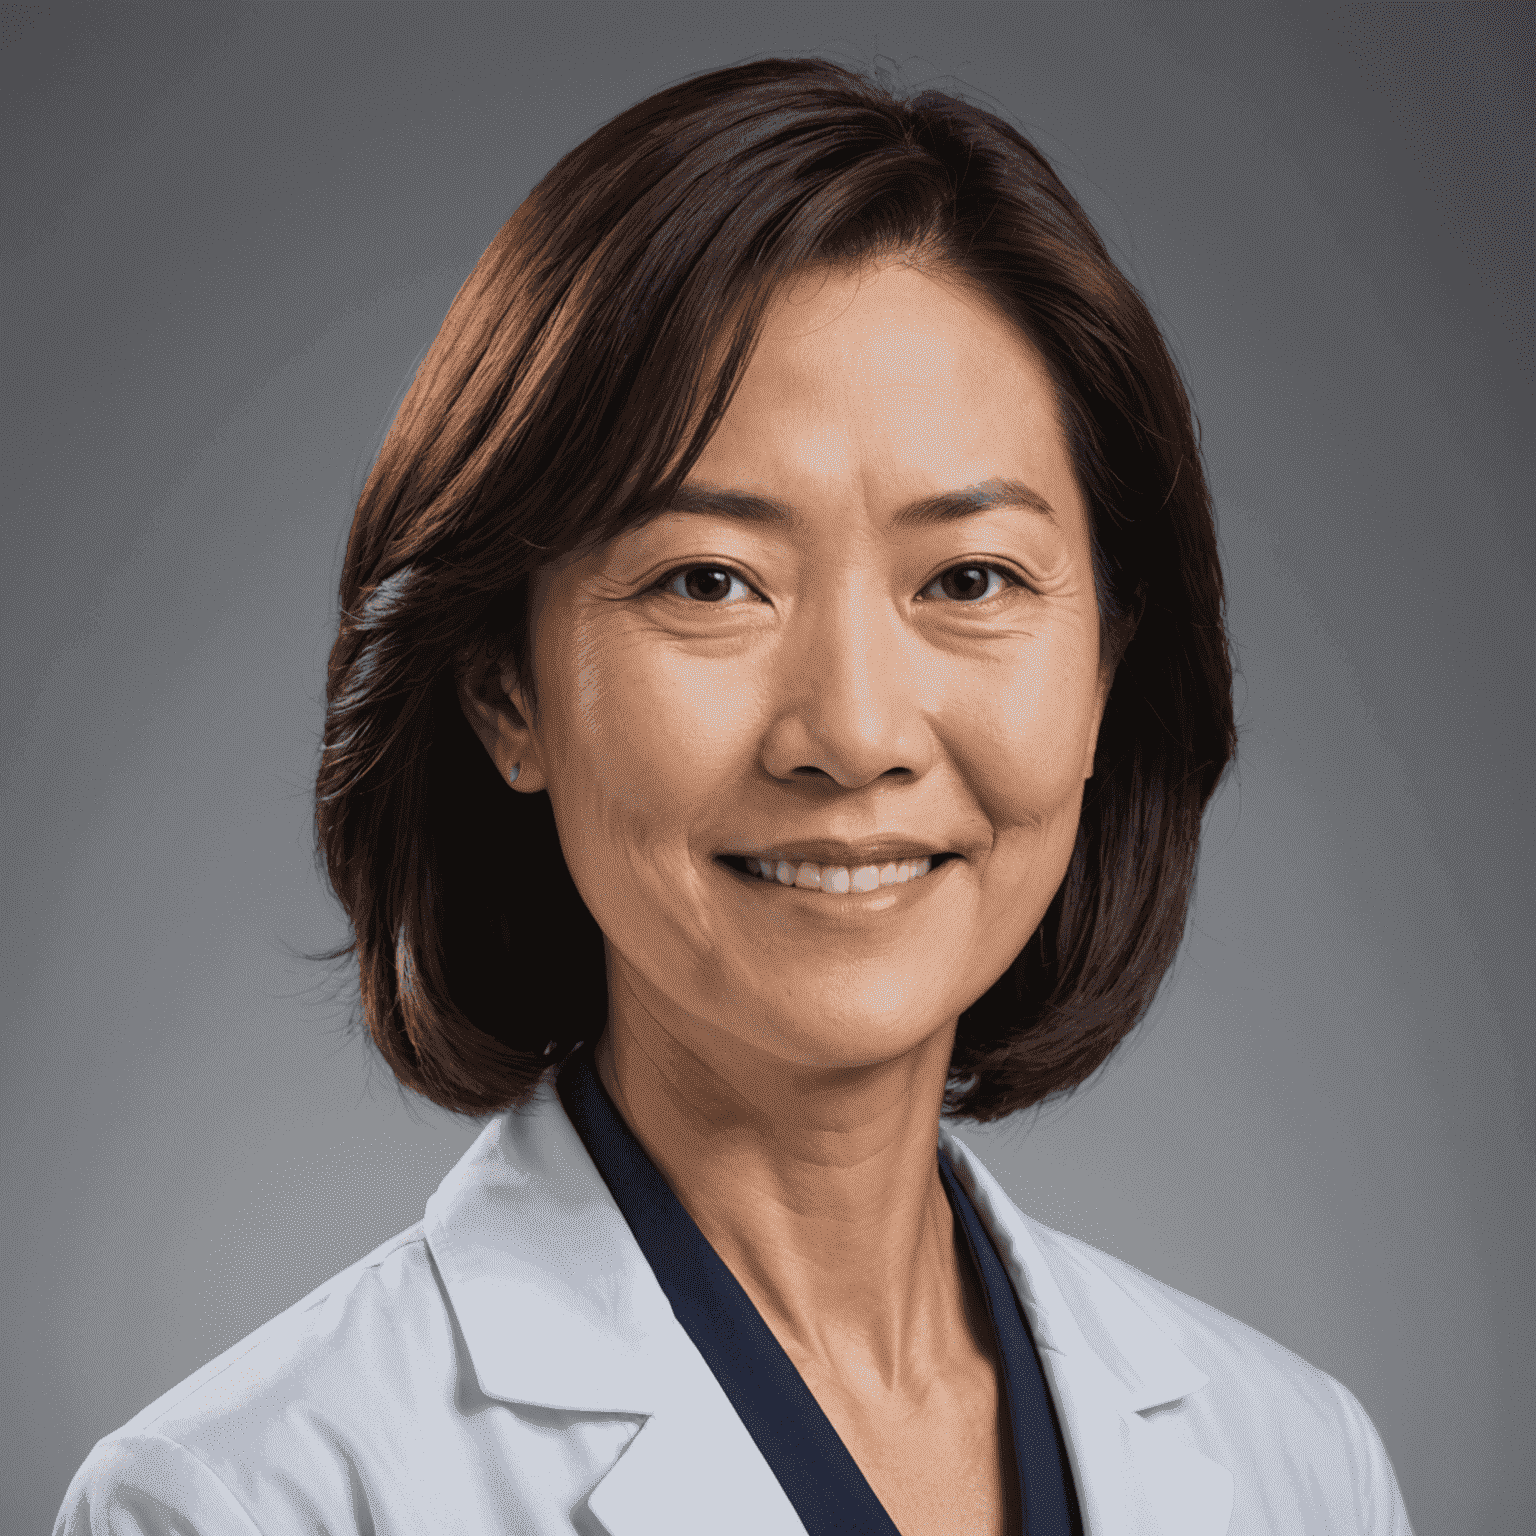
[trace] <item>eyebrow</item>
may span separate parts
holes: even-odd
[[[903,530],[947,524],[993,509],[1008,507],[1031,510],[1055,521],[1057,516],[1047,500],[1021,481],[999,478],[917,499],[899,508],[890,519],[892,528]],[[792,506],[776,499],[696,482],[681,488],[662,511],[711,515],[754,524],[792,525],[799,520]]]

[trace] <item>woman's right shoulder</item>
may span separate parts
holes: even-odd
[[[356,1261],[156,1398],[126,1423],[96,1443],[70,1484],[55,1525],[54,1536],[190,1529],[207,1536],[288,1528],[255,1516],[273,1490],[255,1486],[261,1468],[279,1464],[301,1474],[295,1484],[308,1508],[292,1510],[294,1529],[336,1528],[322,1516],[327,1486],[345,1496],[350,1445],[401,1424],[418,1404],[450,1394],[455,1354],[451,1311],[419,1221]]]
[[[310,1536],[319,1530],[409,1536],[428,1529],[504,1530],[511,1510],[520,1531],[570,1531],[570,1511],[615,1464],[643,1417],[629,1397],[649,1395],[629,1367],[638,1333],[671,1318],[663,1295],[553,1092],[541,1091],[526,1107],[493,1118],[428,1200],[423,1220],[375,1249],[172,1388],[95,1446],[69,1487],[53,1536],[134,1536],[194,1530],[202,1536]]]

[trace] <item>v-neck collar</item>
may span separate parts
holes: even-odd
[[[680,1323],[726,1394],[810,1536],[899,1536],[898,1530],[810,1390],[732,1272],[719,1257],[623,1120],[597,1074],[590,1047],[583,1047],[563,1066],[556,1083],[560,1099]],[[1004,1376],[1011,1443],[1026,1536],[1074,1536],[1082,1530],[1059,1424],[1018,1298],[981,1218],[943,1153],[936,1151],[943,1186],[984,1289]]]

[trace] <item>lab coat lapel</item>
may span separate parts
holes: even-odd
[[[725,1529],[743,1536],[805,1536],[802,1524],[719,1383],[675,1316],[655,1276],[551,1086],[544,1085],[527,1107],[494,1118],[428,1202],[425,1225],[428,1244],[445,1284],[479,1389],[489,1398],[581,1413],[634,1416],[639,1430],[590,1493],[586,1506],[612,1536],[716,1536]]]
[[[693,1380],[692,1388],[652,1415],[588,1499],[588,1507],[611,1536],[757,1536],[805,1536],[805,1530],[790,1501],[714,1377],[699,1358],[707,1383],[680,1372],[680,1381]]]
[[[542,1085],[528,1106],[494,1117],[427,1203],[424,1232],[453,1307],[479,1387],[489,1397],[563,1410],[644,1414],[655,1408],[659,1385],[649,1369],[657,1335],[676,1325],[664,1296],[550,1085]]]
[[[1143,1414],[1200,1390],[1208,1380],[1110,1276],[1095,1268],[1080,1265],[1066,1278],[1078,1306],[1075,1311],[1029,1222],[970,1150],[945,1129],[941,1143],[995,1241],[1023,1303],[1061,1423],[1087,1536],[1225,1536],[1235,1493],[1231,1472],[1181,1441],[1169,1424],[1146,1420]]]

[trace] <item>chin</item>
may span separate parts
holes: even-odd
[[[872,1068],[940,1049],[947,1060],[959,1010],[914,1013],[910,1006],[890,1015],[872,1014],[866,1006],[839,1013],[836,1009],[819,1011],[811,1018],[798,1019],[777,1010],[757,1031],[731,1031],[740,1043],[788,1066],[810,1072],[845,1072]]]

